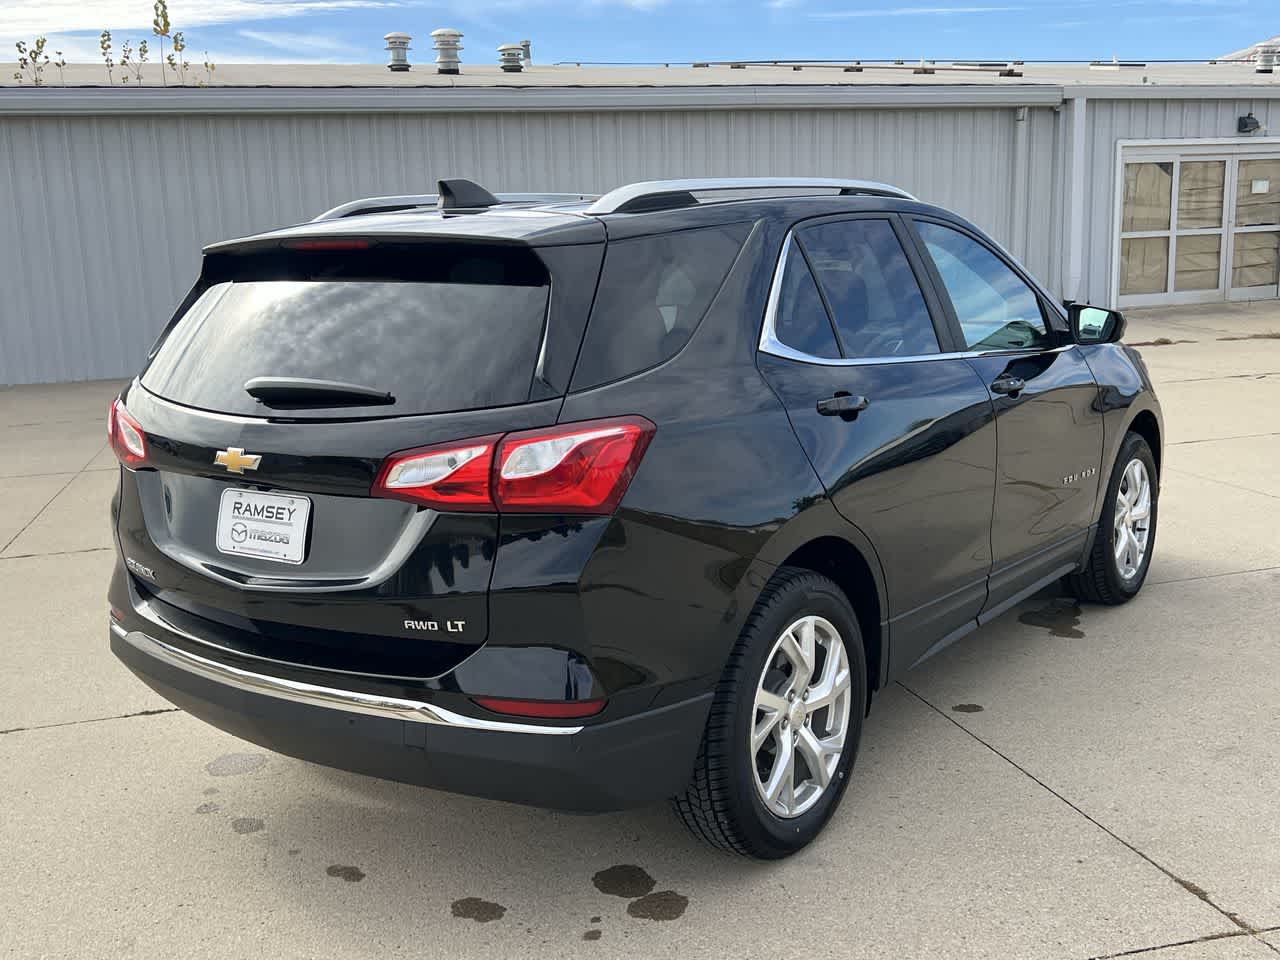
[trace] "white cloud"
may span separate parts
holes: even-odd
[[[39,2],[16,3],[8,2],[0,6],[0,37],[32,36],[55,29],[60,34],[87,31],[145,29],[150,32],[152,12],[150,4],[136,0],[101,0],[89,4],[81,0],[43,0]],[[187,29],[199,26],[299,16],[304,14],[367,9],[393,8],[408,5],[400,0],[182,0],[180,6],[176,1],[169,13],[175,29]]]
[[[917,7],[900,7],[816,12],[809,15],[813,20],[837,20],[857,18],[869,18],[911,16],[961,15],[999,12],[1006,12],[1026,9],[1020,6]]]
[[[320,57],[344,55],[348,57],[359,56],[360,49],[335,37],[323,34],[243,29],[238,31],[239,36],[258,44],[305,57]]]

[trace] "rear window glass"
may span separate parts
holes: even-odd
[[[721,286],[752,226],[748,222],[608,242],[600,282],[574,378],[574,389],[581,389],[612,381],[655,366],[676,354],[688,341]]]
[[[372,250],[358,256],[286,257],[276,251],[262,258],[209,265],[205,277],[215,280],[164,337],[141,382],[148,390],[184,405],[230,413],[261,415],[274,412],[244,391],[245,382],[256,377],[288,377],[340,381],[391,393],[394,404],[339,408],[343,415],[401,415],[446,412],[526,402],[542,339],[549,289],[546,273],[532,254],[435,252],[426,247],[380,260]],[[289,408],[290,417],[334,416],[334,406]]]

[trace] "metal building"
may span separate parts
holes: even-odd
[[[218,67],[215,87],[106,87],[103,67],[73,65],[38,89],[5,81],[0,94],[0,385],[124,376],[138,369],[150,343],[195,277],[202,244],[307,219],[345,200],[368,195],[431,192],[438,177],[466,176],[496,191],[603,191],[626,182],[671,177],[790,175],[857,177],[887,181],[962,213],[986,228],[1063,297],[1119,306],[1280,296],[1280,136],[1280,75],[1260,73],[1252,62],[1196,64],[716,64],[687,67],[463,66],[456,76],[415,64],[410,70],[316,65]]]

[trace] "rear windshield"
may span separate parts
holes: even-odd
[[[340,381],[392,394],[394,403],[372,407],[290,407],[288,417],[362,415],[385,416],[438,413],[526,402],[540,347],[547,307],[550,280],[540,262],[528,249],[464,251],[423,247],[414,250],[286,255],[276,251],[260,257],[223,258],[205,266],[209,285],[164,337],[141,380],[146,389],[178,403],[221,412],[263,416],[276,412],[245,392],[245,383],[255,377],[282,377]]]

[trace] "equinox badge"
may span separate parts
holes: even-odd
[[[214,463],[223,466],[231,473],[242,474],[247,470],[257,470],[261,459],[261,455],[246,454],[242,448],[230,447],[225,450],[217,451],[214,458]]]

